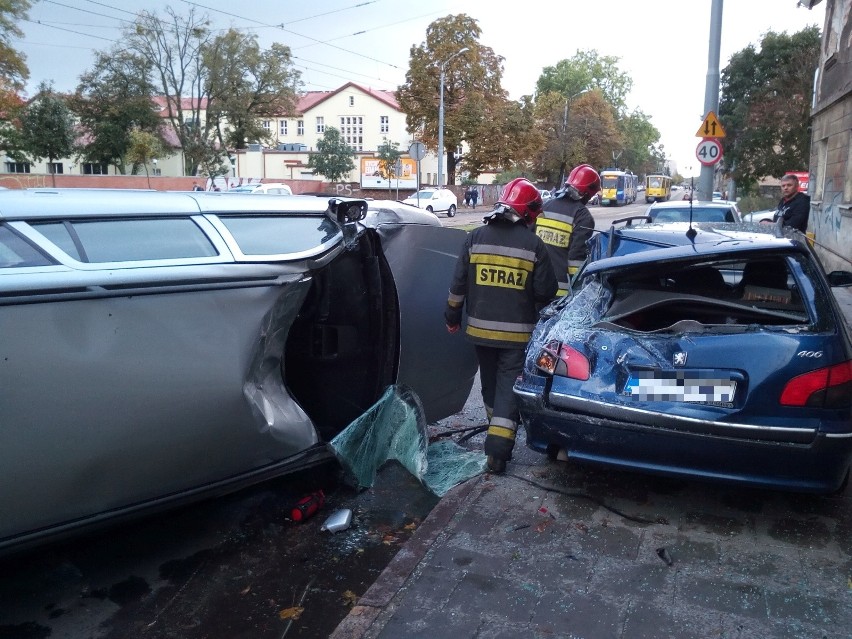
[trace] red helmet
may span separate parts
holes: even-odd
[[[524,178],[516,178],[507,184],[502,193],[498,204],[502,204],[510,207],[529,224],[533,222],[541,211],[542,205],[542,199],[540,191],[528,180]]]
[[[601,188],[601,180],[599,175],[593,167],[587,164],[581,164],[574,168],[570,173],[566,181],[566,186],[573,186],[583,198],[590,198],[596,194]]]

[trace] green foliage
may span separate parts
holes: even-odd
[[[409,65],[405,81],[396,94],[401,110],[405,113],[408,131],[433,151],[437,149],[441,68],[444,67],[444,150],[447,156],[447,183],[455,183],[456,161],[455,150],[465,142],[469,148],[467,170],[474,175],[481,171],[490,157],[491,166],[499,165],[499,158],[512,157],[514,131],[504,129],[512,120],[507,95],[501,84],[503,59],[490,48],[479,44],[481,30],[476,20],[465,14],[457,14],[438,19],[428,26],[425,43],[411,47]],[[466,46],[467,51],[457,56]]]
[[[138,128],[134,128],[128,132],[128,148],[126,154],[126,160],[134,167],[132,173],[136,174],[138,167],[143,167],[147,176],[149,175],[148,166],[155,159],[163,156],[165,149],[159,137],[151,132],[145,131]]]
[[[262,127],[261,119],[283,114],[295,114],[297,101],[296,90],[301,72],[294,70],[290,48],[276,42],[267,50],[260,50],[256,35],[231,29],[224,34],[216,37],[202,47],[203,64],[207,71],[207,91],[209,103],[207,117],[215,125],[218,138],[223,146],[236,149],[245,149],[248,143],[271,141],[273,134]],[[227,131],[223,126],[227,122]]]
[[[88,162],[113,164],[122,175],[126,172],[126,156],[131,144],[131,130],[137,129],[157,135],[163,121],[154,110],[152,99],[154,88],[149,79],[151,68],[147,60],[133,53],[116,48],[108,53],[97,52],[94,67],[82,75],[75,94],[71,99],[71,106],[86,134],[85,141],[78,149],[78,155]]]
[[[28,104],[21,115],[19,136],[19,148],[22,153],[36,162],[46,158],[49,162],[72,155],[74,140],[74,120],[73,115],[64,99],[53,91],[52,85],[43,81],[39,86],[37,94]]]
[[[623,154],[620,158],[620,165],[638,175],[642,175],[654,172],[665,164],[665,156],[662,150],[662,146],[658,145],[660,133],[647,116],[638,108],[618,120],[618,125],[623,141]]]
[[[11,46],[12,39],[23,39],[24,34],[18,26],[17,21],[26,20],[31,4],[30,0],[1,0],[0,5],[0,102],[4,102],[7,96],[23,89],[25,81],[29,78],[29,71],[25,61],[25,56]]]
[[[719,115],[725,126],[726,134],[724,164],[739,185],[747,187],[763,177],[771,175],[779,177],[788,171],[806,169],[809,161],[810,143],[808,128],[813,87],[813,73],[819,62],[820,35],[817,26],[810,26],[794,34],[768,32],[762,38],[759,51],[753,44],[734,54],[721,74],[721,94]]]
[[[758,211],[775,209],[778,203],[778,199],[759,195],[760,194],[752,194],[741,197],[738,201],[738,207],[743,214]]]
[[[618,68],[618,58],[613,56],[602,56],[595,50],[579,51],[571,58],[559,61],[556,65],[544,68],[536,84],[536,96],[551,92],[559,93],[566,99],[588,90],[597,89],[603,94],[605,100],[620,114],[625,108],[626,98],[632,88],[632,80],[629,75]]]
[[[506,184],[515,179],[521,177],[535,181],[529,172],[515,168],[510,170],[504,171],[496,175],[492,183],[497,185]]]
[[[342,138],[339,130],[333,127],[326,127],[323,137],[317,142],[317,151],[310,156],[308,166],[331,182],[337,182],[355,168],[354,158],[355,154],[351,148]]]
[[[400,159],[402,155],[398,148],[399,144],[395,142],[389,142],[387,138],[383,138],[383,143],[378,147],[379,161],[379,169],[383,178],[388,179],[388,191],[391,192],[391,180],[395,177],[397,177],[396,164]]]

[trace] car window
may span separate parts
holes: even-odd
[[[219,255],[209,239],[190,218],[171,218],[64,221],[33,223],[32,226],[71,257],[82,262],[94,263],[157,260],[207,257]]]
[[[278,255],[303,252],[332,241],[341,231],[328,217],[274,216],[220,216],[220,220],[234,237],[243,255]]]
[[[27,242],[5,226],[0,226],[0,268],[21,267],[44,266],[48,265],[52,263],[48,258]]]

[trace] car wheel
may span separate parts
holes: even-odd
[[[447,215],[451,218],[455,216],[456,211],[456,207],[454,205],[450,205],[450,206],[447,211]]]

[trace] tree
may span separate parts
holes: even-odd
[[[244,149],[249,142],[269,141],[272,134],[261,126],[260,118],[295,113],[297,101],[296,90],[301,74],[294,69],[290,47],[276,43],[268,50],[262,52],[257,42],[257,36],[231,29],[224,34],[216,37],[202,48],[204,64],[208,74],[207,87],[209,105],[206,117],[214,123],[220,144],[226,148]],[[224,121],[229,127],[223,132]]]
[[[639,175],[656,172],[665,162],[665,157],[659,144],[660,134],[648,117],[639,109],[634,109],[634,111],[618,120],[618,127],[622,137],[624,153],[620,159],[621,166]]]
[[[127,153],[127,161],[134,165],[143,167],[148,181],[148,186],[150,189],[150,176],[148,167],[151,162],[164,154],[164,147],[159,137],[150,132],[142,130],[138,128],[133,128],[128,135],[129,141]]]
[[[51,83],[42,82],[35,97],[31,100],[22,113],[20,123],[19,149],[26,156],[36,161],[46,158],[51,165],[56,159],[66,157],[72,154],[75,135],[73,115],[63,98],[54,92]],[[55,173],[51,170],[53,186],[55,186]]]
[[[151,66],[155,85],[165,100],[165,114],[184,152],[184,170],[186,175],[196,175],[201,166],[214,171],[223,164],[225,149],[216,142],[216,119],[202,119],[201,112],[209,107],[208,78],[202,55],[210,41],[209,20],[204,16],[198,16],[193,6],[186,17],[177,14],[171,7],[167,7],[165,19],[147,11],[140,12],[135,22],[124,31],[124,43],[126,48],[144,58]]]
[[[622,147],[622,136],[616,123],[613,110],[599,91],[590,91],[572,100],[567,100],[561,93],[549,92],[538,96],[535,107],[536,122],[545,142],[540,148],[535,160],[535,166],[548,183],[560,185],[572,167],[582,163],[587,163],[597,167],[608,166],[611,162],[612,152]]]
[[[308,166],[331,182],[337,182],[355,168],[354,158],[355,154],[352,149],[342,138],[339,130],[333,127],[326,127],[322,138],[317,143],[317,151],[310,156]]]
[[[126,158],[131,142],[131,131],[138,130],[158,135],[164,120],[154,110],[153,95],[155,90],[149,79],[151,67],[148,61],[137,54],[117,48],[109,52],[97,52],[94,67],[82,75],[75,94],[69,102],[87,135],[85,141],[79,148],[79,156],[90,162],[113,164],[121,175],[126,173]]]
[[[378,147],[379,161],[379,169],[383,178],[388,179],[388,186],[389,194],[391,191],[391,180],[397,176],[396,165],[402,155],[398,148],[399,144],[395,142],[389,142],[387,138],[383,138],[383,143]]]
[[[536,96],[552,92],[558,93],[568,99],[586,90],[598,89],[608,104],[619,114],[626,109],[626,98],[632,88],[632,80],[629,75],[618,68],[618,58],[613,56],[602,56],[595,50],[579,51],[571,58],[559,61],[556,65],[544,68],[536,84]]]
[[[465,142],[473,155],[485,155],[480,151],[486,143],[493,144],[496,140],[484,136],[486,125],[494,127],[492,118],[500,117],[507,101],[507,94],[501,85],[502,71],[502,58],[478,42],[481,32],[477,21],[465,14],[458,14],[439,19],[430,24],[427,30],[425,43],[411,47],[409,65],[405,82],[395,93],[401,109],[405,113],[408,130],[429,148],[447,154],[447,183],[455,183],[456,161],[455,150]],[[441,63],[444,63],[444,149],[437,150]],[[508,140],[497,140],[502,142],[499,153],[508,155]],[[456,56],[465,46],[469,50]]]
[[[809,121],[813,87],[813,70],[819,63],[820,34],[817,26],[810,26],[792,35],[769,32],[763,36],[759,51],[752,45],[734,54],[721,75],[720,119],[725,123],[726,134],[724,164],[727,171],[745,187],[768,175],[781,176],[787,171],[807,168],[809,159]]]
[[[15,21],[27,19],[31,4],[30,0],[3,0],[0,4],[0,109],[5,111],[7,107],[6,101],[10,99],[14,105],[16,93],[24,89],[25,82],[29,77],[29,71],[23,54],[13,48],[11,44],[12,38],[23,39],[24,34],[17,25]]]

